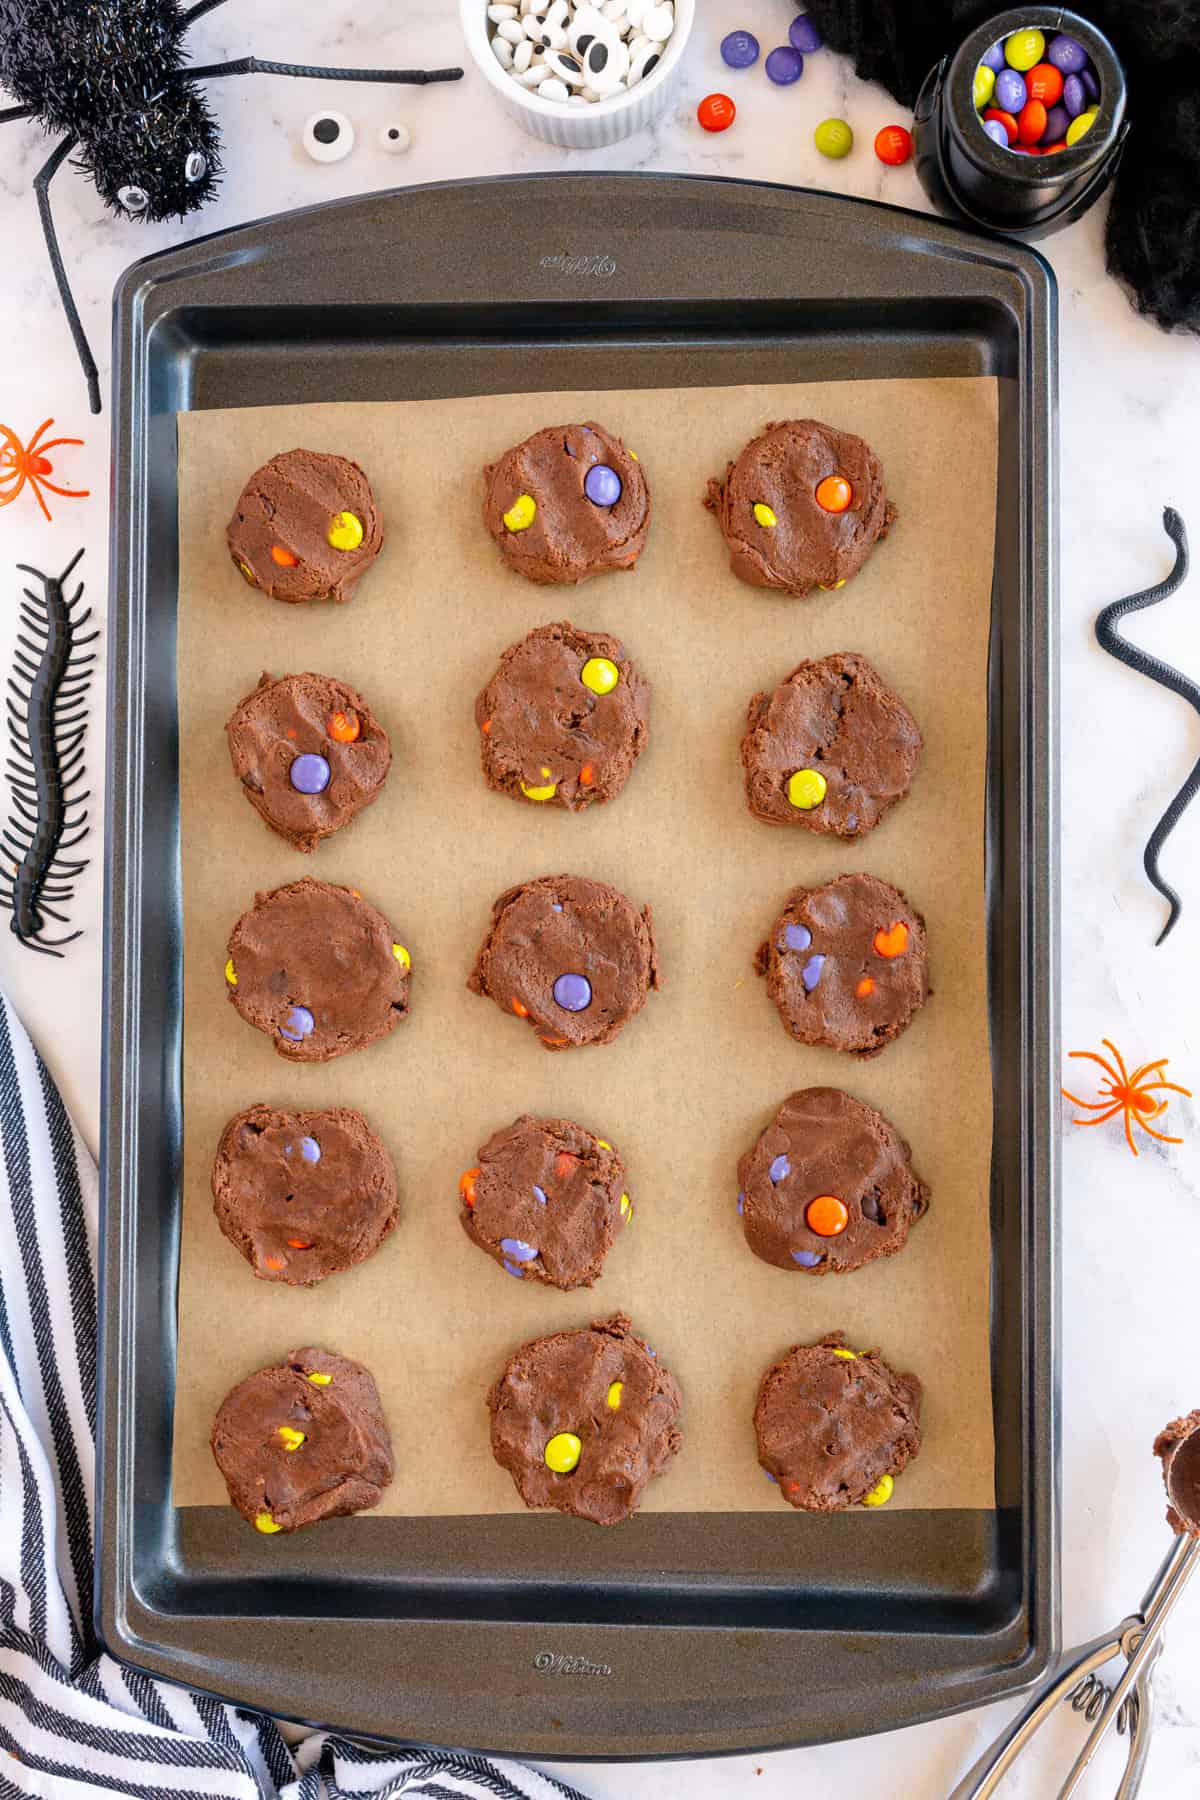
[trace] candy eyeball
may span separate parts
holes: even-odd
[[[406,152],[411,146],[411,134],[408,128],[398,121],[390,121],[379,130],[377,142],[380,148],[391,154],[400,154]]]
[[[200,152],[191,150],[186,157],[184,170],[186,182],[193,184],[201,180],[207,172],[208,165],[207,158]]]
[[[117,200],[126,213],[136,216],[146,211],[149,204],[149,197],[145,189],[135,184],[128,184],[118,189]]]
[[[330,109],[312,114],[303,126],[302,141],[307,154],[316,162],[331,163],[339,161],[346,157],[354,147],[355,135],[351,121],[343,114]]]
[[[586,6],[580,8],[572,22],[569,33],[569,45],[582,66],[584,84],[596,94],[605,95],[615,92],[622,84],[629,70],[629,50],[616,26],[596,9]]]

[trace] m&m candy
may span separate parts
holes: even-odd
[[[820,31],[808,14],[800,13],[793,20],[789,28],[789,41],[795,49],[805,55],[813,53],[822,48],[823,40]]]
[[[512,506],[502,515],[504,524],[507,530],[514,533],[526,530],[533,524],[537,509],[535,500],[529,494],[522,494],[514,501]]]
[[[592,999],[592,987],[587,978],[580,973],[568,972],[558,976],[553,985],[553,996],[556,1004],[562,1009],[569,1012],[582,1012],[590,1006]]]
[[[610,658],[598,657],[588,659],[583,665],[580,676],[581,683],[598,696],[604,696],[612,692],[619,684],[620,674],[618,666]]]
[[[1014,32],[1006,39],[1004,47],[1005,60],[1011,68],[1024,72],[1030,70],[1041,61],[1046,49],[1046,41],[1043,33],[1034,27]]]
[[[364,536],[364,527],[357,515],[348,511],[341,511],[335,515],[330,524],[327,534],[327,539],[331,547],[343,552],[349,552],[356,549],[362,544]]]
[[[854,140],[852,129],[847,122],[839,118],[830,118],[819,123],[814,132],[814,143],[819,152],[830,159],[839,160],[847,156],[852,148]]]
[[[701,126],[707,131],[716,133],[728,129],[736,118],[736,106],[730,97],[722,93],[712,93],[702,99],[697,108],[697,117]]]
[[[621,498],[622,483],[615,470],[606,464],[596,463],[590,467],[584,481],[584,491],[587,498],[598,507],[611,508]]]
[[[874,141],[875,154],[882,163],[889,166],[901,166],[909,160],[913,153],[913,140],[909,131],[901,125],[890,125],[880,130]]]
[[[318,754],[306,753],[295,758],[291,764],[289,774],[290,784],[297,792],[311,796],[321,794],[328,785],[331,778],[331,770],[328,761]]]
[[[723,61],[731,68],[742,69],[749,67],[757,61],[760,53],[759,41],[751,32],[744,30],[737,30],[728,34],[721,42],[720,49]]]
[[[819,506],[825,511],[836,514],[844,513],[850,507],[853,497],[853,492],[850,482],[842,475],[831,475],[823,479],[818,485],[815,491],[815,497]]]
[[[1006,146],[1017,140],[1018,131],[1016,118],[1011,114],[1000,109],[990,108],[984,114],[984,127],[993,140]],[[987,129],[993,125],[999,125],[1001,134],[997,136],[996,132]]]
[[[825,1237],[837,1236],[846,1230],[849,1220],[849,1212],[843,1200],[834,1195],[822,1194],[810,1201],[805,1212],[805,1222],[814,1234]]]
[[[987,63],[981,62],[976,69],[973,81],[973,99],[977,110],[982,110],[990,100],[996,85],[997,73]]]
[[[1066,134],[1066,144],[1072,146],[1080,141],[1093,126],[1098,111],[1097,107],[1091,107],[1071,122]]]
[[[1030,99],[1021,110],[1017,118],[1019,141],[1027,145],[1039,144],[1046,130],[1047,120],[1047,108],[1040,101]]]
[[[769,79],[778,86],[792,85],[803,75],[804,61],[802,54],[790,44],[774,48],[767,56],[764,66]]]
[[[798,810],[809,811],[820,805],[825,798],[827,790],[827,778],[819,771],[812,768],[803,768],[790,775],[787,784],[787,792],[789,803]]]
[[[577,1467],[582,1451],[582,1441],[575,1433],[563,1432],[555,1435],[546,1444],[544,1450],[544,1459],[547,1467],[555,1473],[568,1474]]]
[[[1098,114],[1101,97],[1099,77],[1083,43],[1066,33],[1048,33],[1028,27],[990,46],[973,73],[973,97],[982,130],[992,142],[1019,155],[1041,155],[1065,149],[1080,141]]]
[[[1026,85],[1028,96],[1032,99],[1040,101],[1048,108],[1054,106],[1061,96],[1064,84],[1062,72],[1053,64],[1047,62],[1036,65],[1026,75]]]
[[[1050,42],[1047,52],[1048,61],[1065,74],[1078,74],[1088,63],[1088,54],[1081,43],[1063,31],[1057,34]]]
[[[331,714],[327,722],[328,735],[335,741],[343,744],[357,742],[361,733],[361,722],[356,712],[338,710]]]
[[[1025,81],[1019,73],[1012,69],[1005,69],[997,78],[994,93],[995,104],[1004,110],[1018,115],[1028,97]]]

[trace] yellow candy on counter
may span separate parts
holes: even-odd
[[[884,1474],[876,1485],[864,1498],[862,1504],[867,1506],[878,1507],[886,1504],[890,1499],[894,1491],[894,1477],[890,1474]]]
[[[333,515],[327,534],[328,543],[335,549],[345,552],[353,551],[362,544],[364,536],[364,528],[361,520],[353,512],[343,511]]]
[[[326,1386],[331,1384],[332,1380],[332,1376],[327,1373],[318,1371],[308,1372],[307,1378],[312,1384],[320,1386]]]
[[[843,1347],[838,1347],[833,1349],[833,1354],[837,1357],[848,1360],[858,1360],[858,1353]]]
[[[618,666],[607,657],[589,658],[584,664],[580,676],[582,683],[598,696],[604,696],[612,692],[619,683],[620,676]]]
[[[529,494],[522,494],[514,502],[511,508],[503,514],[503,523],[509,531],[514,533],[526,530],[532,525],[536,516],[537,508],[535,500]]]
[[[295,1452],[306,1440],[306,1434],[293,1427],[286,1425],[281,1425],[278,1429],[278,1435],[286,1452]]]
[[[1073,119],[1066,132],[1066,142],[1068,146],[1072,146],[1081,140],[1091,128],[1094,123],[1098,113],[1098,107],[1091,107]]]
[[[1027,72],[1042,61],[1046,46],[1044,33],[1037,28],[1026,28],[1013,33],[1006,39],[1004,50],[1005,59],[1009,66],[1023,73]]]
[[[276,1523],[269,1512],[264,1511],[257,1514],[254,1521],[256,1529],[264,1535],[279,1533],[283,1528]]]
[[[606,1402],[609,1409],[618,1410],[621,1405],[624,1383],[618,1380],[611,1383],[607,1391]]]
[[[812,810],[824,800],[827,790],[826,778],[816,769],[804,768],[792,774],[787,781],[787,793],[790,804],[798,810]]]
[[[544,1459],[548,1468],[557,1473],[566,1474],[574,1470],[580,1459],[582,1448],[581,1439],[573,1433],[564,1432],[554,1435],[545,1446]]]
[[[238,980],[233,960],[231,957],[226,963],[224,972],[227,983],[232,986],[236,986]]]
[[[392,948],[393,957],[407,970],[411,968],[411,955],[403,944],[393,943]]]
[[[755,503],[753,507],[753,516],[760,527],[767,528],[774,528],[777,524],[777,517],[772,508],[762,501]]]

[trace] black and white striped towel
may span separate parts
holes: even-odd
[[[272,1720],[131,1672],[102,1652],[91,1619],[96,1378],[96,1170],[45,1067],[11,1008],[0,996],[0,1799],[95,1800],[96,1796],[135,1796],[142,1800],[356,1800],[368,1796],[424,1796],[428,1799],[583,1800],[577,1791],[524,1766],[465,1754],[401,1750],[381,1756],[324,1732],[290,1747]]]

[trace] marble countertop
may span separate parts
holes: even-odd
[[[1042,246],[1057,272],[1061,306],[1063,1047],[1093,1047],[1106,1034],[1138,1061],[1168,1053],[1176,1078],[1200,1090],[1200,805],[1175,832],[1162,862],[1186,900],[1183,919],[1165,946],[1153,948],[1164,908],[1141,874],[1141,844],[1200,752],[1200,724],[1187,706],[1101,654],[1091,633],[1096,610],[1112,598],[1160,579],[1172,561],[1159,521],[1163,504],[1174,503],[1200,536],[1200,346],[1141,321],[1104,272],[1100,212]],[[640,169],[761,178],[924,206],[913,169],[885,170],[870,150],[878,126],[905,117],[881,90],[864,87],[828,52],[811,57],[795,89],[773,89],[761,70],[726,72],[717,52],[723,28],[748,26],[768,48],[786,37],[787,0],[704,0],[672,104],[656,128],[603,152],[563,153],[528,138],[501,112],[474,69],[454,88],[387,90],[252,76],[212,84],[208,93],[225,137],[228,172],[216,203],[182,227],[114,223],[82,176],[65,168],[53,186],[56,217],[82,316],[106,380],[113,282],[131,260],[190,236],[267,213],[404,182],[549,169]],[[1148,1141],[1134,1163],[1113,1125],[1085,1132],[1066,1126],[1063,1168],[1063,1630],[1067,1644],[1092,1635],[1134,1608],[1168,1544],[1151,1438],[1166,1420],[1200,1402],[1200,1365],[1195,1328],[1200,1176],[1195,1102],[1174,1102],[1171,1116],[1185,1143],[1169,1150]],[[90,597],[102,620],[106,609],[108,418],[91,419],[39,232],[32,182],[50,148],[34,127],[9,123],[0,134],[0,208],[7,259],[5,344],[0,351],[0,417],[24,437],[47,415],[85,446],[61,451],[55,478],[92,491],[88,500],[59,500],[47,525],[28,494],[0,513],[0,561],[11,599],[0,611],[0,648],[7,663],[14,626],[17,560],[57,570],[82,543]],[[1009,1714],[1007,1706],[886,1736],[795,1752],[690,1765],[587,1765],[560,1772],[597,1797],[667,1800],[667,1796],[841,1797],[871,1792],[937,1800]],[[445,64],[463,60],[455,0],[359,0],[354,9],[263,0],[216,10],[192,34],[197,62],[244,55],[348,65]],[[93,1148],[98,1140],[101,978],[99,837],[92,836],[93,858],[71,912],[86,934],[61,963],[34,956],[0,933],[0,982],[15,1002]],[[1154,1800],[1181,1800],[1200,1791],[1200,1593],[1190,1595],[1172,1624],[1158,1682],[1157,1734],[1144,1790]],[[1200,575],[1172,602],[1134,624],[1138,642],[1200,676]],[[354,119],[359,143],[346,161],[317,167],[299,145],[302,122],[317,105],[334,105]],[[1072,1719],[1006,1794],[1042,1797],[1079,1730]],[[846,162],[825,162],[812,145],[812,126],[831,113],[851,120],[858,142]],[[740,115],[728,133],[710,137],[696,126],[695,104],[715,86],[735,95]],[[374,136],[391,117],[410,126],[414,145],[404,158],[385,156]],[[97,686],[88,754],[97,803],[103,790],[102,704]],[[1110,1746],[1092,1792],[1110,1794],[1119,1753]]]

